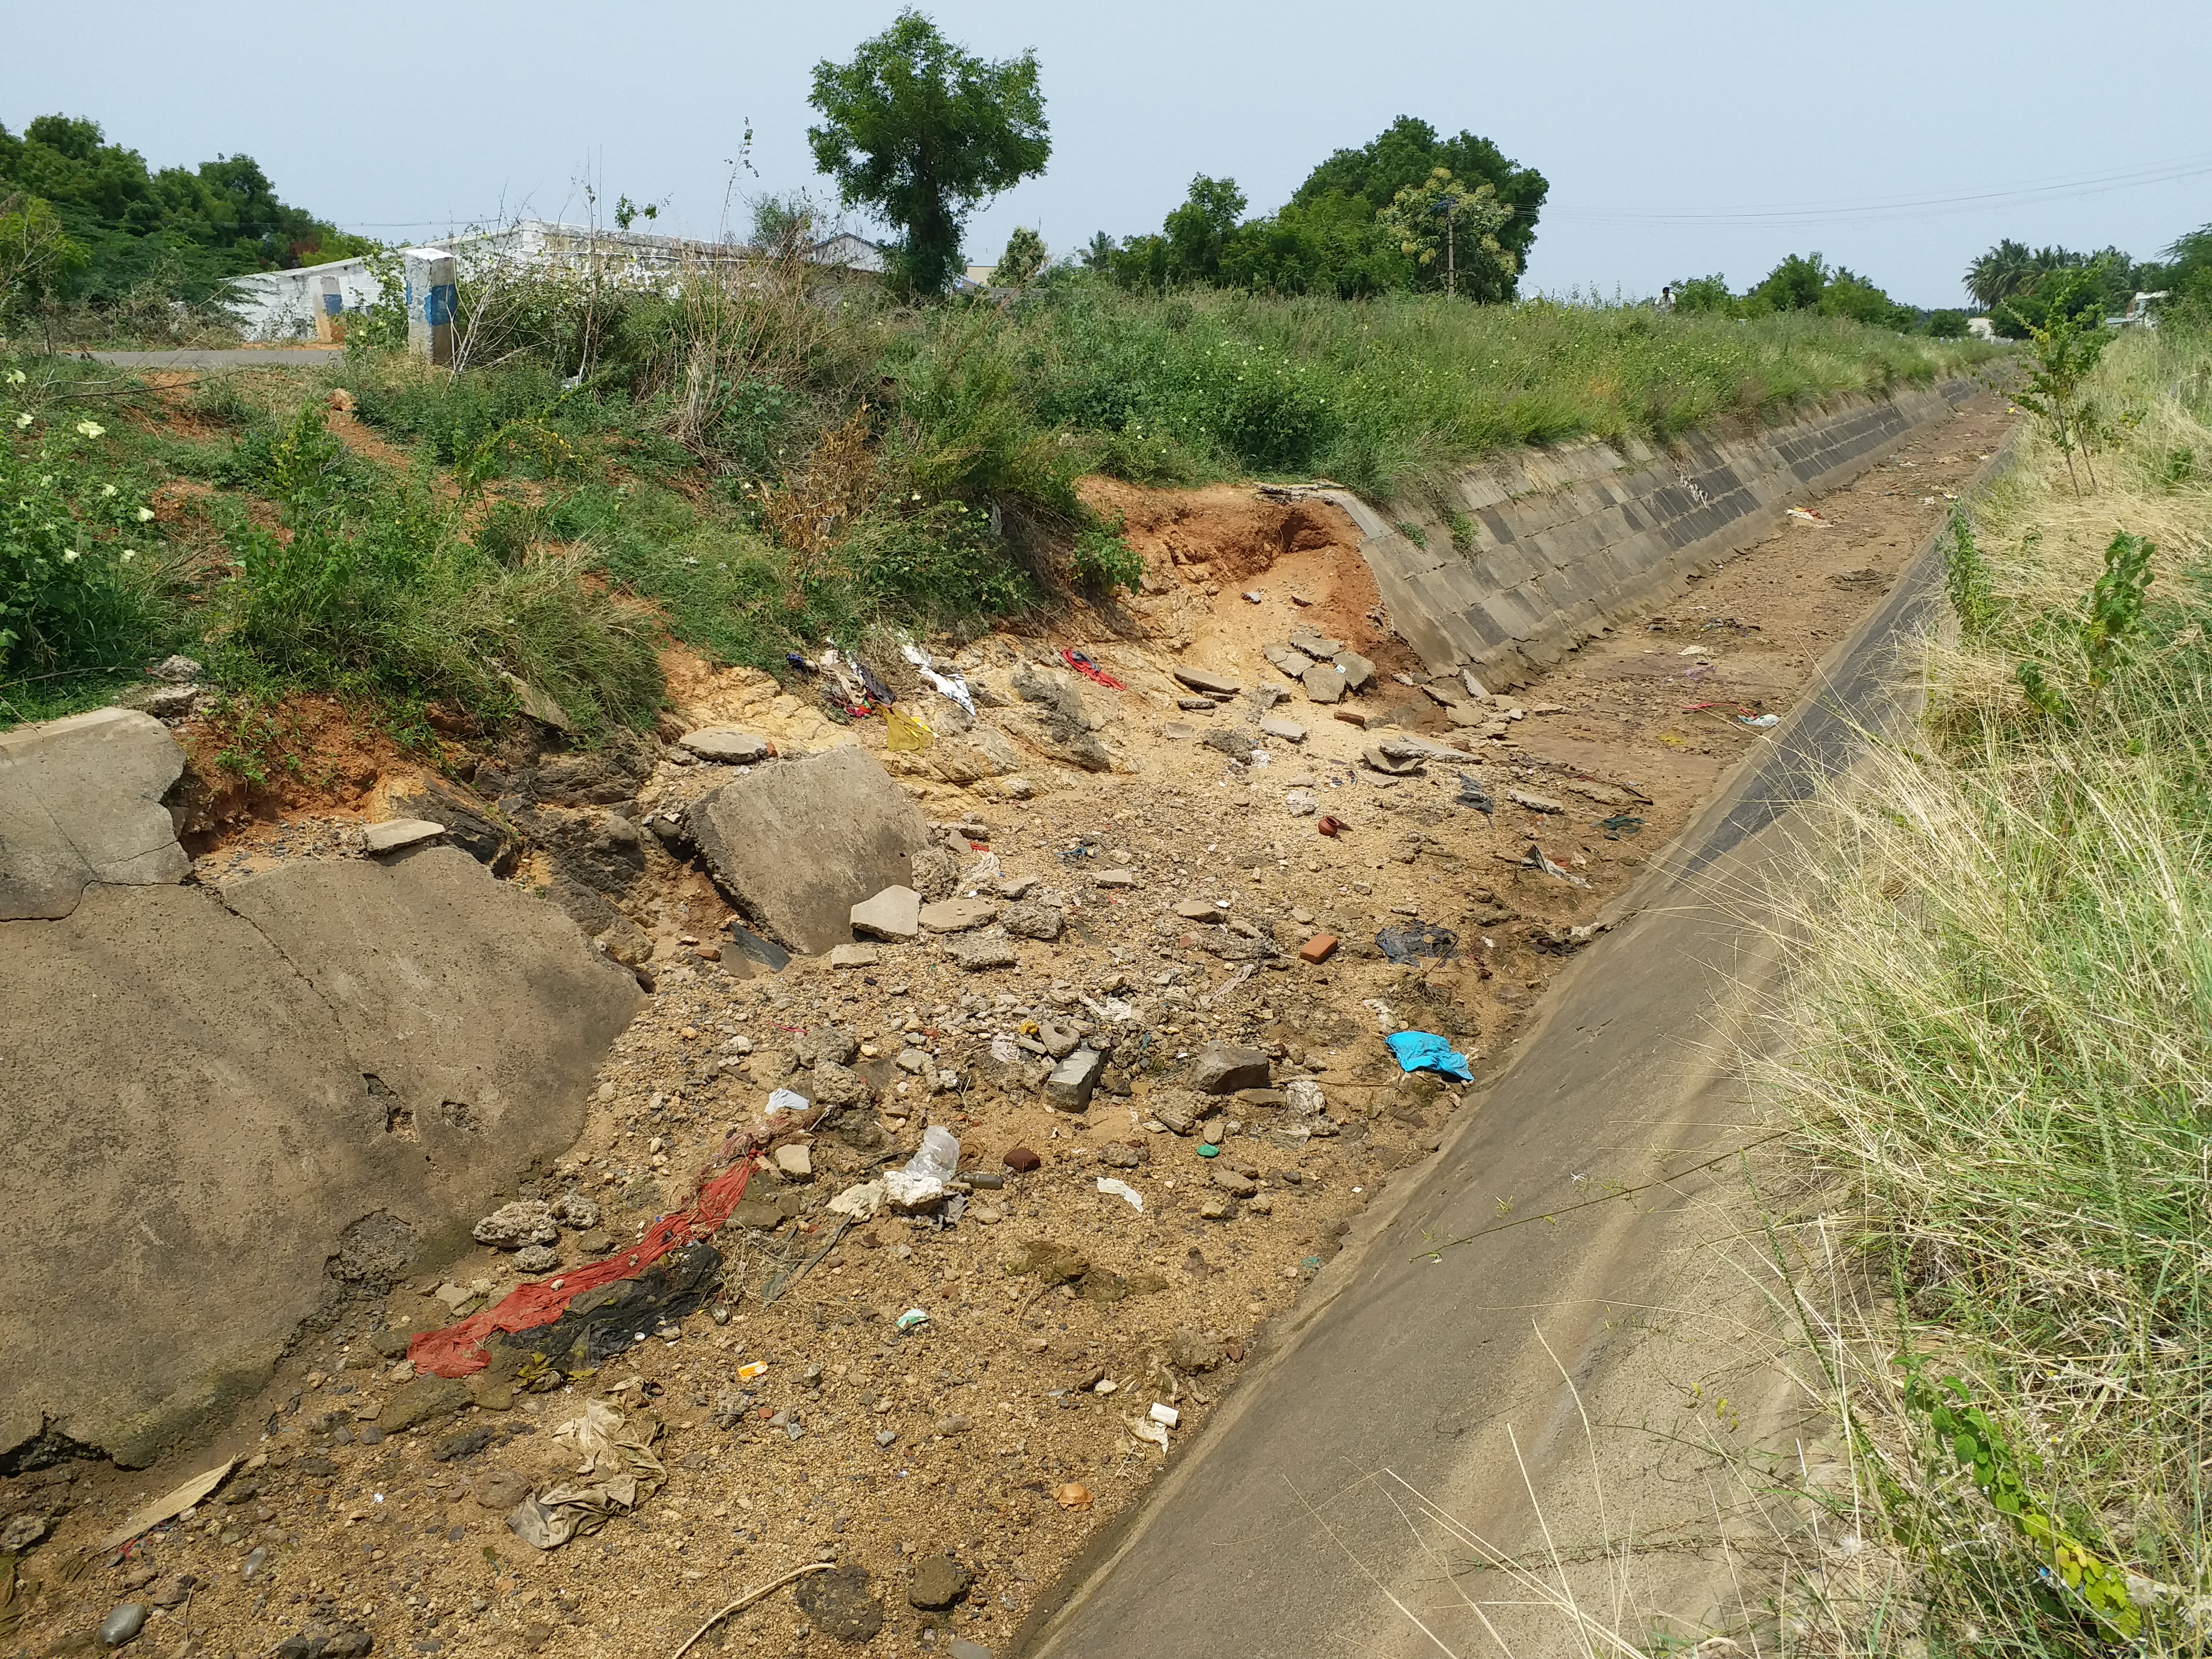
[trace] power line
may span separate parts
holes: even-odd
[[[1645,212],[1564,209],[1549,209],[1543,216],[1554,222],[1638,224],[1649,226],[1734,224],[1778,226],[1838,225],[1942,216],[1965,208],[2031,204],[2084,197],[2212,175],[2212,158],[2198,157],[2039,183],[1958,193],[1780,208]]]

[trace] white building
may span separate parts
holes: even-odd
[[[746,245],[712,242],[528,220],[500,229],[465,233],[431,245],[455,255],[465,272],[502,264],[523,266],[599,265],[617,281],[666,282],[690,267],[753,263],[765,257],[761,250]],[[231,279],[228,307],[252,339],[342,338],[343,329],[331,323],[379,300],[383,284],[371,258],[363,257],[282,270],[253,273]],[[884,268],[883,249],[863,238],[843,232],[814,245],[806,252],[810,264],[865,277],[879,277]]]

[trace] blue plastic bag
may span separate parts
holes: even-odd
[[[1436,1034],[1407,1030],[1386,1036],[1385,1040],[1406,1073],[1431,1071],[1470,1083],[1474,1081],[1466,1057],[1452,1048],[1446,1039]]]

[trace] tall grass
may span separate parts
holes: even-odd
[[[2212,340],[2170,333],[2116,343],[2095,391],[2112,435],[2097,494],[2075,498],[2059,453],[2037,433],[1948,550],[1960,625],[1930,652],[1931,701],[1921,742],[1879,750],[1837,807],[1831,859],[1801,911],[1790,1055],[1771,1069],[1815,1186],[1829,1193],[1890,1293],[1881,1320],[1858,1328],[1835,1377],[1868,1492],[1897,1544],[1917,1561],[1930,1651],[2197,1653],[2212,1631],[2212,484],[2197,462],[2212,457],[2211,412],[2190,397],[2212,359]],[[2125,561],[2131,535],[2154,544],[2146,607],[2116,638],[2093,595]],[[1860,1632],[1868,1650],[1893,1651],[1899,1632]]]

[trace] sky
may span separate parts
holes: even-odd
[[[1329,152],[1368,141],[1401,113],[1486,137],[1552,183],[1522,290],[1644,298],[1670,279],[1719,272],[1741,289],[1790,252],[1819,251],[1915,305],[1959,306],[1966,263],[2002,236],[2151,256],[2183,232],[2212,222],[2212,135],[2200,84],[2212,51],[2212,8],[2200,0],[2141,0],[2106,23],[2070,0],[1970,6],[1948,0],[1706,0],[1697,5],[1387,0],[1325,7],[1308,0],[1128,0],[1085,6],[944,0],[925,8],[949,36],[990,58],[1036,49],[1051,129],[1052,163],[970,221],[969,258],[989,264],[1015,225],[1036,226],[1057,253],[1103,229],[1117,236],[1156,229],[1197,173],[1234,177],[1256,211],[1276,208]],[[665,204],[652,229],[709,236],[748,228],[747,198],[803,187],[827,193],[805,144],[811,69],[889,24],[896,3],[485,1],[422,14],[271,4],[110,3],[16,11],[0,70],[0,122],[15,131],[41,112],[89,116],[156,167],[243,152],[258,160],[286,200],[357,232],[404,240],[520,216],[585,220],[584,188]]]

